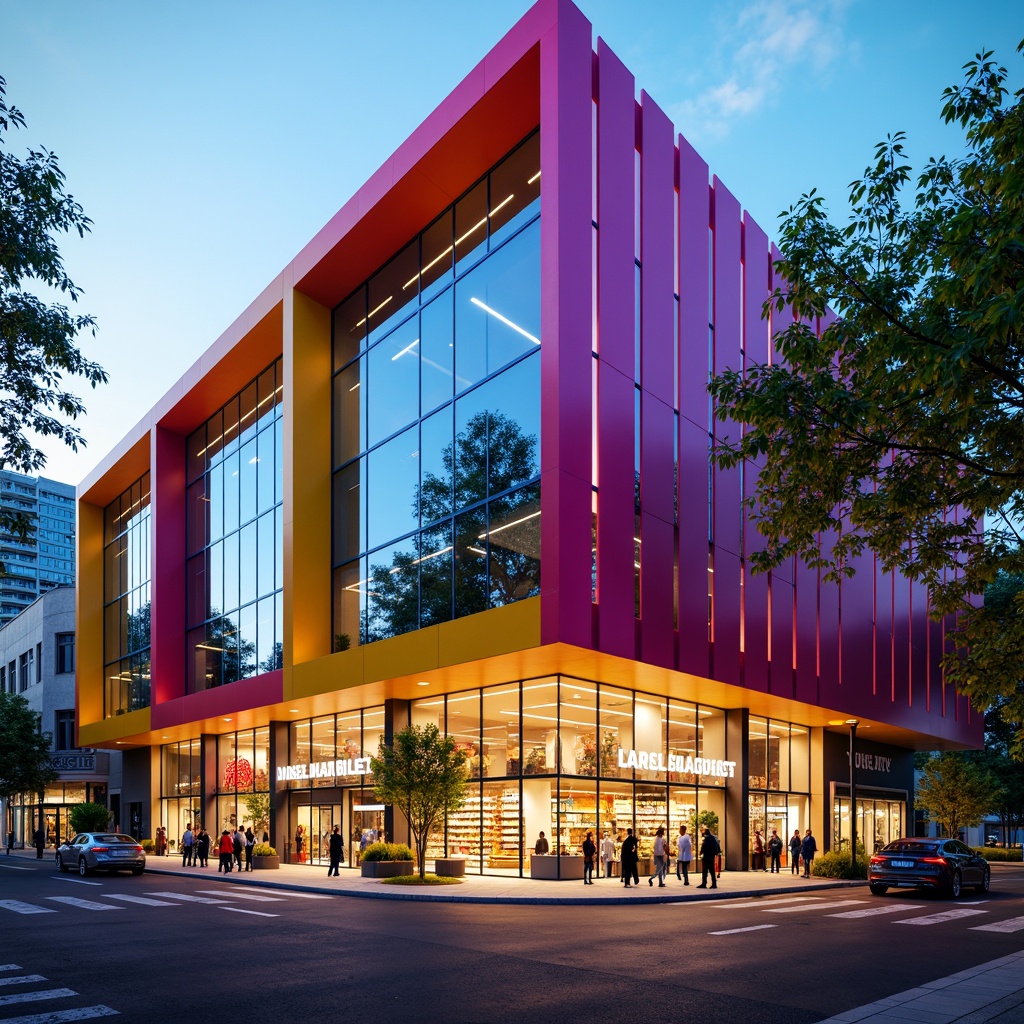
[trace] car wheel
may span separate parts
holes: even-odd
[[[55,864],[58,871],[65,873],[69,870],[60,853],[57,853],[55,857]]]
[[[990,890],[990,869],[986,867],[983,876],[982,882],[975,887],[978,893],[988,893]]]
[[[81,877],[85,877],[88,873],[88,868],[86,860],[84,857],[80,857],[78,864],[78,872]]]
[[[869,887],[872,894],[876,896],[882,896],[887,892],[888,886],[878,883],[870,883]]]
[[[961,874],[958,870],[954,871],[950,886],[949,893],[952,898],[956,899],[961,895],[962,885],[962,878]]]
[[[143,874],[144,869],[140,867],[132,869],[132,875],[137,877]]]

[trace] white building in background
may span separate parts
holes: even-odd
[[[16,846],[31,846],[33,833],[42,820],[49,846],[71,834],[68,815],[71,806],[86,801],[105,803],[111,810],[112,824],[123,825],[120,820],[121,752],[96,750],[77,746],[75,711],[75,587],[59,586],[39,596],[18,615],[0,628],[0,690],[22,695],[33,710],[41,714],[41,729],[52,734],[53,763],[61,778],[47,786],[40,802],[38,794],[25,794],[12,801],[13,816],[2,806],[4,829],[13,827]]]

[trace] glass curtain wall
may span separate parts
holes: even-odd
[[[857,802],[857,840],[858,852],[874,853],[889,842],[906,834],[904,828],[906,801],[896,795],[874,794],[869,789],[864,796],[858,787]],[[850,825],[849,818],[850,806],[849,789],[845,786],[845,795],[836,795],[833,800],[833,849],[848,852],[850,844]]]
[[[199,825],[203,824],[202,795],[201,739],[163,745],[161,749],[161,763],[160,786],[161,800],[160,825],[165,828],[169,855],[180,851],[180,842],[187,825]]]
[[[268,831],[271,799],[270,794],[269,727],[263,727],[217,736],[217,813],[216,830],[209,828],[217,837],[223,829],[234,830],[240,823],[243,829],[251,827],[259,842]]]
[[[104,663],[105,667],[104,716],[111,717],[150,706],[150,553],[151,547],[150,476],[147,472],[104,509]]]
[[[282,360],[276,360],[189,437],[187,465],[186,590],[188,665],[187,692],[197,692],[282,668],[283,523],[282,518]]]
[[[333,479],[334,651],[339,651],[539,594],[540,278],[540,198],[539,135],[534,133],[333,312]]]

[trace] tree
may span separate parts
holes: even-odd
[[[56,781],[60,776],[53,767],[51,757],[51,734],[40,730],[40,715],[31,709],[26,699],[19,694],[0,692],[0,795],[9,811],[8,829],[14,827],[10,801],[19,794],[40,794],[47,783]]]
[[[85,442],[73,421],[85,411],[82,401],[64,386],[65,376],[84,378],[93,387],[108,380],[101,366],[84,358],[74,342],[81,331],[95,332],[95,320],[89,315],[74,315],[60,302],[48,304],[35,293],[40,290],[63,294],[76,303],[82,293],[66,274],[55,236],[73,230],[83,237],[92,223],[72,196],[64,191],[65,179],[55,154],[44,148],[29,151],[23,160],[9,153],[7,137],[12,130],[26,127],[23,113],[6,102],[6,81],[0,76],[0,397],[0,465],[31,473],[45,466],[45,457],[30,437],[57,437],[75,451]],[[0,528],[25,536],[31,524],[25,514],[5,509],[0,512]]]
[[[898,572],[928,585],[933,617],[957,616],[951,635],[955,648],[945,660],[946,677],[983,708],[1001,693],[1010,700],[1016,721],[1024,720],[1020,665],[1024,659],[1024,604],[1019,594],[1004,618],[973,602],[1001,573],[1024,574],[1024,334],[1024,89],[1008,100],[1007,73],[986,51],[965,65],[965,84],[943,92],[942,118],[964,130],[965,154],[959,159],[931,159],[913,182],[901,132],[878,144],[873,162],[850,187],[851,214],[845,228],[829,222],[823,198],[812,190],[783,215],[777,272],[782,282],[766,305],[779,355],[772,364],[725,372],[711,383],[717,418],[746,424],[742,437],[717,445],[713,456],[722,467],[750,460],[759,470],[752,501],[766,548],[750,556],[756,571],[767,570],[796,555],[834,582],[852,574],[857,556],[870,548],[886,572]],[[998,632],[1002,654],[983,639]],[[1024,735],[1018,734],[1013,750],[1024,758]]]
[[[400,809],[408,820],[417,855],[420,879],[424,878],[426,847],[429,835],[443,825],[445,815],[462,804],[467,783],[466,754],[451,737],[442,736],[437,726],[431,723],[422,727],[413,725],[395,734],[390,747],[381,741],[377,756],[371,759],[371,769],[375,781],[374,792],[379,799]]]
[[[87,802],[72,806],[69,813],[69,820],[73,833],[103,831],[108,829],[110,820],[110,811],[105,805],[93,802]]]
[[[981,823],[982,818],[995,807],[998,796],[998,784],[978,760],[960,752],[944,752],[928,761],[922,771],[922,776],[918,783],[915,806],[939,824],[947,836],[956,838],[961,828],[975,826]]]

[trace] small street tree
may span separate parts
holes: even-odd
[[[109,810],[105,805],[93,802],[84,802],[70,807],[69,818],[71,828],[74,833],[104,831],[109,828],[110,814]]]
[[[995,808],[998,802],[998,784],[978,759],[962,752],[944,752],[936,757],[930,758],[924,766],[917,787],[915,806],[939,824],[947,836],[956,838],[961,828],[978,826],[986,814]]]
[[[27,701],[19,694],[0,692],[0,795],[8,810],[7,830],[13,828],[12,798],[21,794],[37,794],[42,792],[46,784],[58,780],[59,774],[52,766],[51,734],[40,732],[40,715],[31,709]]]
[[[416,851],[420,878],[424,879],[426,846],[430,834],[442,825],[445,814],[458,808],[463,801],[467,782],[466,754],[451,737],[442,736],[436,724],[421,726],[412,725],[395,734],[390,747],[381,741],[377,756],[371,759],[371,768],[375,782],[374,790],[378,799],[400,809],[408,820]]]

